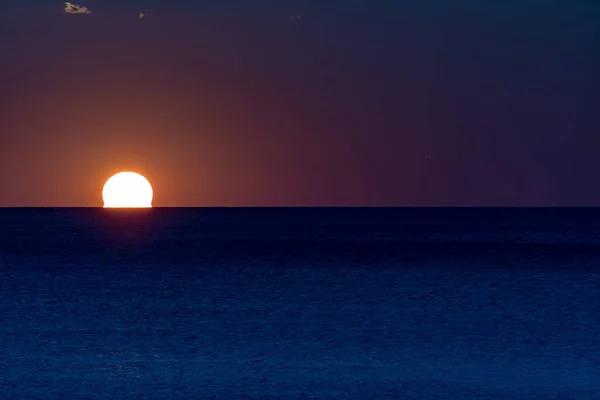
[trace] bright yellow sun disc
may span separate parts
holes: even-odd
[[[104,208],[152,208],[153,192],[151,185],[147,179],[141,175],[133,172],[121,172],[111,177],[105,184],[102,193],[104,204]]]

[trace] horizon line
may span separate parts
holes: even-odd
[[[164,209],[213,209],[217,208],[224,209],[238,208],[243,209],[270,208],[362,208],[438,208],[458,208],[462,209],[477,208],[600,208],[600,205],[237,205],[233,206],[221,205],[203,205],[201,206],[163,206],[141,207],[125,207],[121,208],[117,207],[91,206],[0,206],[0,209],[92,209],[115,210],[141,210]]]

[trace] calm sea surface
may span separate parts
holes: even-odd
[[[0,209],[0,397],[7,399],[404,399],[600,400],[600,209],[208,209],[107,210],[103,209]]]

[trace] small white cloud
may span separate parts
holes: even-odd
[[[91,14],[91,10],[88,8],[84,6],[77,5],[69,2],[65,2],[65,5],[64,12],[68,14]]]

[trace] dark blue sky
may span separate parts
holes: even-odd
[[[92,8],[91,16],[62,15],[60,2],[20,2],[4,7],[0,15],[0,184],[0,205],[99,206],[101,186],[111,173],[133,168],[152,180],[158,205],[600,205],[600,125],[597,114],[600,104],[600,5],[563,1],[410,1],[405,2],[235,1],[121,3],[100,1],[81,3]],[[152,12],[139,22],[136,12],[147,7]],[[288,17],[301,13],[299,22]]]

